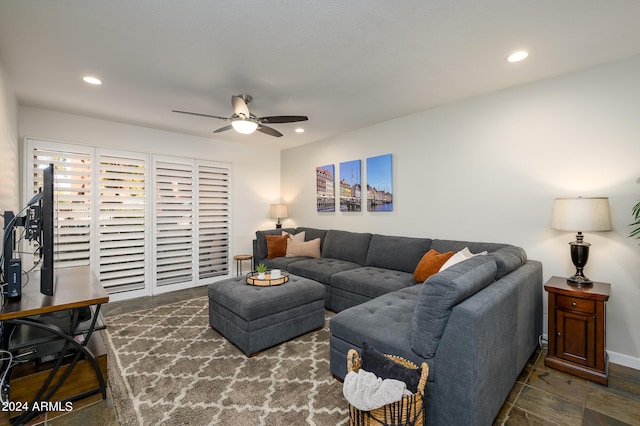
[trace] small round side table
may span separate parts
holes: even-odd
[[[252,255],[246,254],[239,254],[241,255],[236,255],[235,254],[234,259],[236,262],[236,275],[239,276],[243,275],[242,272],[242,261],[251,260],[252,260]]]

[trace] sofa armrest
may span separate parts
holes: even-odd
[[[518,373],[514,377],[516,352],[516,346],[513,342],[516,336],[516,329],[514,323],[516,317],[517,301],[516,293],[507,289],[497,282],[458,305],[453,309],[440,342],[436,356],[435,387],[432,392],[435,423],[478,425],[491,424],[498,412],[514,383]]]
[[[467,424],[478,425],[491,424],[498,413],[526,362],[537,345],[537,338],[542,328],[542,267],[538,261],[528,261],[527,263],[453,308],[438,348],[433,392],[435,423]]]
[[[258,249],[257,245],[258,243],[257,239],[253,239],[252,242],[253,257],[252,266],[253,268],[253,265],[257,265],[260,263],[260,259],[258,259]]]

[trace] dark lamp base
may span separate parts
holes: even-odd
[[[580,287],[587,286],[591,286],[593,285],[593,281],[582,275],[574,275],[572,276],[567,278],[567,283],[570,285]]]
[[[576,270],[575,274],[567,279],[567,283],[570,285],[580,287],[593,285],[593,281],[586,277],[583,272],[589,256],[589,249],[591,244],[583,240],[583,235],[579,231],[576,237],[576,241],[570,243],[571,258]]]

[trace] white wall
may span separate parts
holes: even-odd
[[[4,72],[2,64],[0,62],[0,211],[11,210],[15,212],[20,208],[19,203],[19,181],[18,176],[19,170],[19,156],[17,106],[17,102],[9,81]]]
[[[612,294],[607,306],[607,347],[612,361],[640,369],[640,333],[636,332],[640,319],[640,241],[627,238],[632,220],[631,209],[640,197],[640,186],[634,183],[640,174],[640,55],[621,61],[441,107],[282,152],[282,199],[290,205],[290,217],[285,224],[413,236],[512,243],[526,248],[530,258],[543,261],[545,280],[553,275],[568,276],[575,270],[570,260],[568,243],[576,238],[573,234],[550,230],[549,225],[554,197],[566,196],[609,196],[614,230],[606,233],[586,233],[585,240],[593,244],[585,274],[593,279],[612,283]],[[366,157],[393,153],[393,177],[394,211],[386,213],[317,213],[315,209],[315,167],[334,163],[338,175],[339,162],[362,159],[362,184],[366,185]],[[426,92],[415,96],[430,96]]]
[[[242,253],[252,253],[252,241],[255,236],[255,230],[274,226],[274,221],[268,218],[269,203],[280,202],[280,152],[271,148],[248,145],[186,135],[130,125],[26,106],[19,106],[19,133],[22,146],[25,137],[39,138],[76,144],[149,153],[232,163],[233,207],[233,254]]]

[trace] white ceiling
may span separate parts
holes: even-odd
[[[384,0],[272,0],[209,0],[0,0],[0,60],[20,103],[143,126],[206,137],[286,148],[314,141],[451,102],[607,62],[640,53],[640,0],[443,0],[394,1]],[[225,121],[172,113],[171,108],[227,117],[232,113],[230,96],[245,93],[254,96],[249,109],[257,115],[309,115],[303,135],[294,133],[295,124],[272,125],[285,135],[280,139],[258,133],[246,136],[230,131],[214,135],[211,131],[226,125]],[[527,60],[513,65],[504,61],[508,53],[523,48],[531,52]],[[105,83],[97,88],[80,80],[86,74],[98,75]]]

